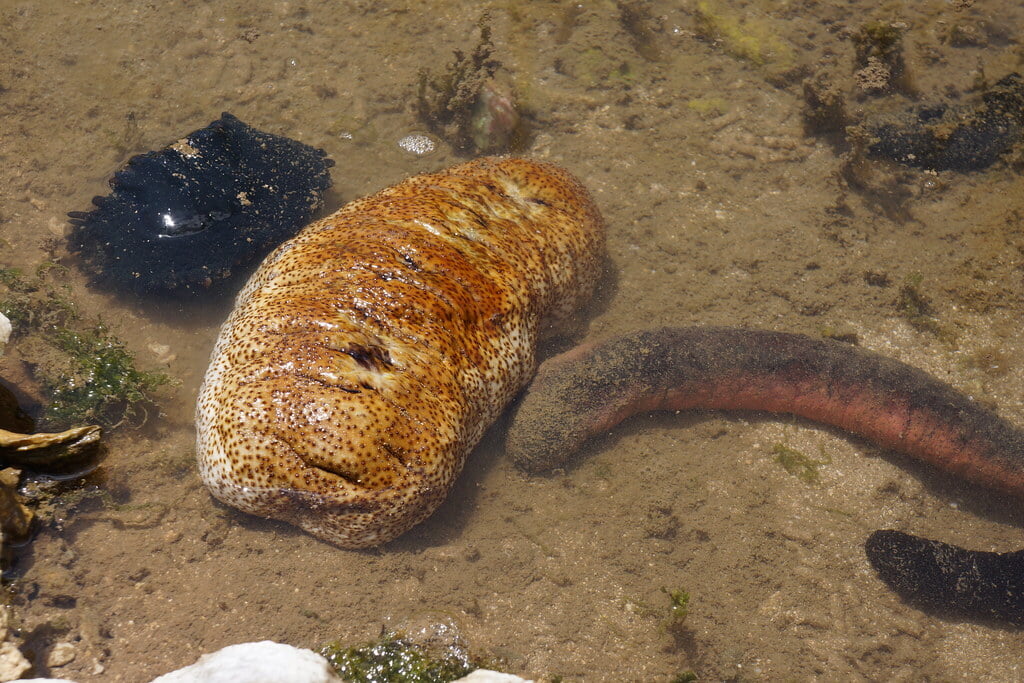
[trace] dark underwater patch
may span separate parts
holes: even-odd
[[[305,225],[322,204],[324,191],[331,185],[329,170],[333,163],[322,150],[252,128],[226,112],[221,118],[164,148],[133,157],[110,180],[111,194],[93,199],[96,208],[87,212],[70,212],[69,250],[80,255],[83,269],[101,286],[138,295],[195,294],[210,291],[258,260]]]
[[[981,95],[981,101],[975,108],[938,104],[915,107],[891,121],[869,128],[876,140],[868,149],[872,156],[886,158],[914,167],[935,170],[973,171],[987,168],[1021,139],[1024,125],[1024,84],[1019,74],[1013,73],[1003,78]]]
[[[937,541],[925,539],[893,530],[875,531],[865,543],[866,555],[880,578],[904,599],[918,606],[943,615],[971,619],[994,620],[1017,626],[1024,626],[1024,551],[1004,553],[973,551]]]

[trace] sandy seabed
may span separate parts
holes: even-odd
[[[324,148],[337,163],[328,209],[419,172],[461,161],[448,148],[417,158],[396,146],[401,136],[424,129],[411,110],[419,68],[440,69],[455,49],[471,50],[482,8],[488,7],[498,57],[530,112],[534,135],[525,154],[567,166],[591,188],[608,222],[609,276],[580,333],[595,338],[651,325],[737,325],[819,334],[828,329],[856,335],[861,345],[923,368],[1024,424],[1024,342],[1021,337],[1024,194],[1018,165],[1004,160],[983,173],[898,171],[850,184],[849,163],[834,146],[803,131],[803,78],[823,72],[848,96],[851,114],[908,106],[906,95],[857,96],[852,35],[871,20],[901,26],[908,70],[921,99],[968,99],[977,83],[1023,68],[1024,6],[1007,0],[916,3],[652,0],[644,45],[614,2],[314,2],[0,2],[0,265],[30,268],[47,257],[45,239],[65,235],[65,212],[84,209],[127,156],[167,144],[228,111],[257,127]],[[920,471],[893,454],[805,422],[754,415],[657,415],[639,418],[591,446],[568,470],[544,478],[521,475],[502,456],[502,423],[478,447],[450,499],[434,517],[406,536],[374,552],[341,551],[280,524],[243,516],[212,501],[194,474],[192,413],[195,396],[218,326],[231,304],[224,299],[154,307],[91,288],[62,252],[74,298],[86,315],[99,315],[148,368],[161,367],[181,382],[161,398],[163,413],[142,430],[113,432],[101,475],[129,508],[94,508],[42,527],[32,544],[16,551],[10,571],[17,627],[42,674],[103,681],[143,681],[231,643],[267,638],[313,648],[334,639],[355,643],[376,637],[382,627],[450,619],[475,651],[498,659],[512,673],[577,681],[665,681],[689,669],[705,680],[1011,680],[1024,678],[1024,632],[929,615],[902,604],[870,571],[861,544],[871,529],[891,527],[983,550],[1019,550],[1024,513],[1005,502]],[[697,15],[711,10],[726,17],[746,17],[785,45],[760,66],[702,31]],[[944,335],[913,328],[896,307],[901,286],[918,273]],[[807,485],[775,463],[772,447],[779,444],[831,458],[817,485]],[[670,590],[692,595],[684,630],[666,631]],[[61,640],[75,645],[71,663],[47,670],[45,653]],[[159,367],[155,345],[171,347]],[[997,369],[978,361],[998,353]],[[19,362],[15,347],[0,366]]]

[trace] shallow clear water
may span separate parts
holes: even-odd
[[[383,2],[25,3],[0,2],[0,264],[30,268],[47,256],[45,239],[64,236],[66,211],[84,209],[127,156],[163,146],[229,111],[252,125],[324,148],[337,163],[327,208],[460,158],[445,147],[419,158],[398,147],[400,138],[424,129],[412,110],[419,68],[441,69],[455,49],[472,50],[482,7],[488,7],[497,56],[531,114],[533,137],[524,153],[567,166],[591,188],[607,219],[611,274],[582,332],[593,338],[650,325],[743,325],[818,334],[827,329],[856,334],[862,345],[926,369],[1024,424],[1021,312],[1024,197],[1017,161],[972,174],[853,170],[832,145],[803,131],[804,78],[825,72],[845,95],[851,115],[907,106],[906,96],[857,96],[852,34],[874,19],[900,23],[912,85],[924,100],[969,98],[974,84],[1019,69],[1024,8],[1008,0],[951,3],[793,2],[651,2],[640,32],[614,2],[446,3]],[[155,343],[171,347],[163,367],[181,383],[161,396],[162,414],[144,429],[113,432],[100,474],[128,508],[85,507],[74,517],[44,526],[32,544],[14,553],[14,601],[19,631],[41,659],[57,640],[75,644],[76,659],[47,673],[83,680],[144,681],[228,644],[265,638],[314,648],[329,640],[356,642],[377,636],[381,626],[451,619],[474,650],[502,659],[506,671],[588,681],[663,680],[690,669],[703,679],[1006,680],[1022,677],[1024,633],[943,619],[906,607],[875,578],[863,554],[862,540],[874,528],[894,527],[987,551],[1021,548],[1022,512],[923,472],[860,441],[806,423],[754,415],[657,415],[633,420],[557,475],[528,478],[502,459],[501,423],[481,443],[449,500],[435,516],[406,536],[372,553],[337,550],[290,528],[242,515],[212,502],[194,474],[192,414],[195,394],[228,301],[150,307],[91,288],[58,245],[76,302],[127,341],[145,367],[158,367]],[[916,330],[898,311],[899,288],[917,273],[945,334]],[[793,477],[774,461],[773,445],[831,457],[817,486]],[[762,65],[729,44],[728,28],[741,15],[752,21],[742,30],[770,48]],[[684,630],[668,632],[669,591],[683,588],[693,597]],[[24,372],[14,348],[0,363],[4,378]],[[700,14],[725,21],[718,41],[701,28]],[[976,361],[994,349],[1005,362],[998,373]]]

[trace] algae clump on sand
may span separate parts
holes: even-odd
[[[460,154],[506,153],[524,147],[527,135],[526,125],[511,88],[498,74],[501,64],[493,55],[495,46],[492,41],[489,15],[485,12],[478,23],[480,38],[470,53],[455,49],[453,60],[443,72],[432,74],[425,69],[420,71],[414,109],[417,117],[431,130],[450,144]]]
[[[338,643],[331,643],[320,649],[320,654],[324,656],[342,679],[354,683],[370,683],[380,681],[399,683],[445,683],[459,679],[477,668],[463,649],[458,647],[432,648],[419,644],[395,632],[384,631],[378,640],[359,647],[346,647]]]
[[[726,53],[760,67],[769,81],[781,85],[791,78],[797,68],[796,52],[790,43],[781,37],[778,27],[769,18],[742,17],[727,10],[722,4],[708,0],[702,0],[696,4],[695,12],[697,33],[707,39],[719,43]]]
[[[151,393],[160,386],[168,383],[171,379],[164,373],[143,371],[136,369],[133,355],[101,324],[82,331],[66,329],[57,330],[50,341],[54,347],[66,354],[67,364],[55,374],[47,373],[41,377],[44,388],[51,400],[42,417],[47,421],[59,425],[93,421],[112,426],[126,420],[131,421],[145,417],[144,405],[149,402]]]
[[[775,461],[781,465],[788,473],[796,477],[805,483],[810,484],[818,483],[820,479],[819,467],[831,464],[831,457],[822,451],[822,460],[816,460],[795,449],[777,442],[772,448],[772,452],[775,456]]]
[[[138,370],[132,353],[100,322],[82,320],[74,303],[69,300],[66,286],[55,284],[50,273],[63,270],[61,266],[46,261],[36,269],[34,276],[26,276],[14,268],[0,268],[0,311],[10,319],[13,327],[12,339],[7,351],[13,351],[32,368],[44,405],[38,420],[40,428],[53,431],[84,423],[95,423],[112,428],[125,422],[144,422],[148,406],[154,406],[153,393],[158,387],[171,383],[171,378],[163,372]]]

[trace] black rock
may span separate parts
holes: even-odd
[[[1019,74],[1013,73],[1001,79],[982,95],[980,103],[976,107],[955,106],[940,104],[914,107],[892,121],[868,127],[876,140],[869,148],[870,155],[890,159],[910,166],[933,170],[974,171],[988,167],[1021,138],[1024,121],[1024,85]]]
[[[111,194],[93,199],[96,208],[88,212],[70,212],[69,250],[81,256],[83,267],[98,284],[139,295],[205,293],[265,256],[270,250],[302,228],[321,205],[324,191],[331,185],[329,170],[333,163],[324,152],[290,139],[256,130],[226,112],[221,118],[163,149],[135,156],[110,179]]]

